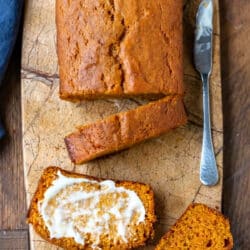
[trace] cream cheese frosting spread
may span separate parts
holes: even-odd
[[[108,180],[99,182],[94,180],[90,180],[86,178],[77,178],[67,177],[58,170],[56,178],[44,194],[44,199],[39,202],[38,207],[40,213],[49,231],[51,238],[71,237],[78,243],[84,245],[90,240],[94,242],[93,246],[96,250],[101,237],[108,235],[111,241],[115,243],[120,242],[127,242],[134,233],[133,227],[145,221],[145,216],[146,212],[143,203],[134,191],[121,187],[117,187],[114,181]]]

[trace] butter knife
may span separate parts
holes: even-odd
[[[200,167],[200,180],[204,185],[211,186],[217,184],[219,178],[213,146],[212,142],[211,131],[210,112],[209,89],[209,83],[210,75],[212,67],[212,53],[213,25],[213,0],[202,0],[199,7],[196,19],[195,41],[194,50],[194,58],[196,69],[200,73],[203,85],[203,134],[202,149]]]

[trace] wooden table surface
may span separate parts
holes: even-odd
[[[250,0],[220,0],[221,18],[221,52],[223,96],[224,128],[224,177],[223,200],[223,211],[230,219],[235,242],[235,249],[245,250],[250,249],[250,197],[250,170],[249,166],[250,158],[250,69],[248,65],[250,62]],[[21,107],[20,104],[20,70],[21,48],[21,34],[20,34],[5,80],[0,92],[0,113],[5,122],[8,131],[8,135],[4,140],[0,142],[0,250],[5,249],[28,249],[28,230],[25,222],[26,212],[24,187],[23,178],[22,155]]]

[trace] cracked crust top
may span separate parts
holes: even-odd
[[[60,97],[69,100],[110,96],[117,97],[127,95],[182,94],[183,90],[182,79],[183,75],[182,70],[182,0],[159,0],[153,1],[135,0],[97,0],[93,1],[81,0],[68,1],[62,0],[56,0],[57,39],[60,74]]]

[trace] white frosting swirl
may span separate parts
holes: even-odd
[[[50,238],[72,237],[79,244],[85,245],[86,236],[91,238],[90,239],[96,249],[102,235],[108,235],[113,242],[127,242],[130,236],[130,226],[137,225],[145,220],[145,209],[143,203],[134,191],[121,187],[116,187],[115,182],[108,180],[100,182],[83,178],[74,178],[65,176],[58,170],[58,176],[44,194],[44,199],[38,203],[38,209],[50,233]]]

